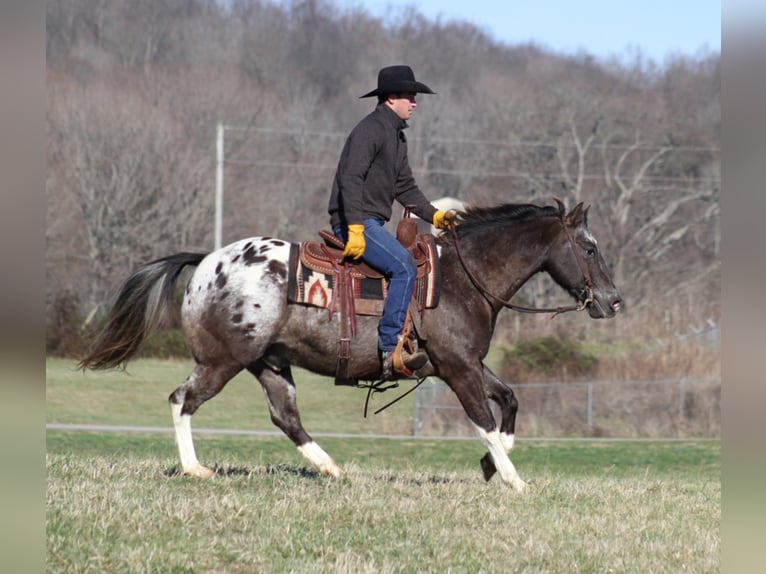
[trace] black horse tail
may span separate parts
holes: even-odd
[[[146,264],[134,272],[123,285],[115,302],[107,317],[106,324],[96,337],[91,352],[77,364],[80,369],[104,370],[124,366],[130,358],[134,356],[148,336],[160,326],[166,318],[173,301],[175,283],[184,267],[189,266],[197,266],[205,258],[207,254],[189,253],[179,253]]]

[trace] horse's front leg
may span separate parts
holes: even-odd
[[[496,402],[501,410],[500,439],[507,453],[511,452],[515,443],[515,425],[518,408],[518,402],[511,388],[500,380],[486,365],[482,364],[484,388],[488,398]],[[488,452],[481,460],[481,465],[485,480],[489,481],[497,470],[491,456]]]
[[[476,369],[458,369],[453,376],[443,375],[444,380],[456,394],[468,417],[475,427],[480,438],[487,448],[494,467],[503,481],[509,484],[516,490],[520,492],[526,488],[526,483],[522,480],[510,459],[504,443],[491,410],[483,381],[483,366]]]

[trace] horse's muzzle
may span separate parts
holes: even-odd
[[[624,307],[624,303],[621,297],[615,292],[608,294],[594,292],[593,298],[592,302],[588,305],[588,309],[590,317],[595,319],[606,318],[611,318],[615,316],[617,312]]]

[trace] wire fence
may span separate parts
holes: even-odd
[[[680,380],[652,381],[601,381],[533,383],[511,385],[519,403],[515,432],[521,437],[558,438],[571,437],[660,438],[720,438],[721,420],[721,380]],[[475,436],[475,431],[452,391],[440,379],[432,378],[424,382],[416,391],[413,435],[419,436],[439,436],[452,437]],[[499,411],[493,403],[496,418],[499,422]]]

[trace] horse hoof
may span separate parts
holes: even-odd
[[[341,478],[346,476],[346,472],[342,468],[337,465],[329,466],[324,467],[320,470],[321,474],[327,477],[334,478]]]
[[[215,476],[215,472],[211,469],[202,465],[198,465],[190,469],[184,470],[184,475],[196,478],[211,478]]]
[[[486,453],[481,460],[480,463],[485,481],[489,482],[496,472],[496,468],[490,454]]]
[[[513,486],[514,490],[520,493],[521,493],[525,492],[528,488],[528,484],[522,480],[520,479],[514,483]]]

